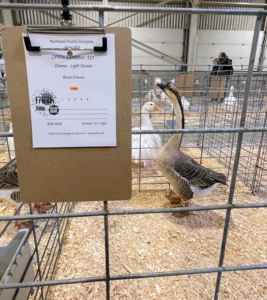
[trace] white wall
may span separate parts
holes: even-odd
[[[242,70],[240,65],[244,65],[245,70],[248,64],[253,36],[254,31],[238,31],[206,30],[198,30],[197,37],[196,61],[195,62],[196,65],[213,65],[212,60],[218,56],[219,52],[225,52],[233,62],[234,68],[236,70]],[[259,39],[255,64],[258,64],[260,55],[262,41],[263,39],[263,32],[260,32],[260,36]],[[208,70],[208,67],[196,66],[195,70]]]
[[[209,64],[212,68],[214,58],[218,57],[219,52],[225,52],[233,62],[235,70],[241,70],[243,64],[243,69],[247,70],[254,31],[206,30],[198,30],[197,33],[195,53],[195,71],[209,71]],[[132,32],[132,38],[146,45],[164,53],[178,60],[182,61],[183,41],[183,30],[179,29],[142,28],[131,28]],[[133,41],[132,46],[132,64],[142,64],[142,70],[149,70],[151,69],[156,70],[165,69],[174,70],[174,65],[180,63],[166,56],[162,58],[163,54],[158,53],[141,45],[137,44]],[[258,64],[260,55],[262,40],[263,42],[263,32],[260,33],[255,64]],[[168,65],[171,67],[156,67],[155,65]],[[135,65],[134,70],[138,70],[141,68],[136,66]],[[146,65],[150,64],[155,66],[150,67]]]
[[[183,42],[183,30],[179,29],[172,29],[150,28],[131,28],[132,32],[132,38],[146,45],[164,53],[172,57],[181,61],[182,60]],[[162,65],[168,65],[171,67],[167,68],[174,70],[173,64],[178,64],[178,62],[172,59],[136,43],[133,40],[132,47],[132,64],[144,64],[143,69],[148,70],[157,68],[153,67],[145,66],[145,64]],[[138,70],[138,67],[134,67],[133,69]],[[158,69],[161,69],[164,67],[158,67]],[[164,69],[167,69],[165,66]]]

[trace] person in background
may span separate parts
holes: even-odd
[[[226,83],[225,87],[224,98],[216,99],[218,98],[214,98],[210,101],[218,101],[221,103],[222,103],[227,94],[226,90],[227,84],[230,78],[234,71],[232,64],[232,60],[228,58],[228,57],[225,52],[220,52],[218,58],[214,59],[213,62],[214,65],[210,74],[210,75],[214,75],[226,77]]]

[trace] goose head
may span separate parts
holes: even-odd
[[[142,110],[142,112],[145,113],[149,113],[155,110],[161,111],[160,110],[160,108],[153,102],[147,102],[143,105]]]
[[[168,97],[172,102],[173,104],[176,117],[176,128],[184,128],[184,112],[182,102],[179,93],[178,89],[170,82],[166,83],[168,84],[162,83],[157,83],[157,84]]]
[[[229,97],[233,97],[234,87],[232,85],[230,89]]]
[[[157,83],[157,84],[162,90],[170,99],[174,105],[179,104],[181,110],[183,111],[182,102],[179,93],[178,89],[170,82],[166,83],[168,84],[162,83]]]
[[[162,91],[171,99],[173,99],[174,102],[177,102],[179,97],[180,100],[179,92],[177,88],[170,82],[166,83],[168,84],[162,83],[157,83],[157,84]]]

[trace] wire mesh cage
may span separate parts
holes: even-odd
[[[164,93],[155,91],[157,78],[163,82],[173,81],[179,89],[183,105],[185,117],[185,128],[235,128],[239,126],[241,117],[247,73],[247,66],[242,66],[241,71],[235,73],[223,82],[223,77],[210,75],[210,72],[199,72],[193,73],[178,71],[178,66],[173,66],[174,72],[151,71],[147,74],[141,70],[139,74],[133,74],[133,95],[132,102],[133,116],[132,120],[133,126],[141,128],[142,107],[146,101],[153,101],[159,105],[162,110],[151,113],[151,119],[154,129],[175,129],[175,118],[172,106]],[[204,158],[216,158],[221,167],[229,176],[233,167],[238,133],[218,133],[214,132],[205,134],[193,133],[189,135],[184,135],[181,147],[185,149],[195,149],[194,158],[202,160]],[[244,133],[238,172],[238,180],[242,184],[247,186],[255,193],[255,173],[258,167],[256,162],[260,147],[266,147],[264,140],[265,133],[260,132]],[[252,78],[250,95],[246,117],[246,127],[266,127],[267,102],[266,97],[266,74],[263,69],[262,73],[254,72]],[[158,181],[158,189],[167,188],[168,184],[163,184],[155,164],[153,169],[147,170],[139,168],[133,183],[139,190],[156,189],[156,177]],[[169,140],[171,135],[161,134],[163,145]],[[263,193],[265,186],[259,187],[260,179],[257,183],[257,193]],[[218,80],[220,84],[211,89],[211,80]],[[142,151],[147,148],[139,147],[141,161],[142,159]],[[145,81],[146,89],[142,86]],[[143,64],[140,68],[147,68]],[[149,65],[150,70],[154,67]],[[218,86],[222,83],[223,88]],[[153,76],[154,72],[158,76]]]
[[[266,215],[266,141],[266,73],[261,65],[261,71],[252,72],[256,50],[253,43],[249,67],[243,67],[225,80],[210,75],[211,66],[207,66],[207,72],[185,72],[181,66],[173,66],[173,71],[165,71],[163,66],[154,66],[155,71],[146,72],[144,65],[133,68],[132,112],[133,135],[137,136],[136,156],[133,160],[133,198],[129,201],[76,203],[58,203],[44,214],[36,214],[33,204],[20,206],[13,215],[14,210],[0,202],[0,209],[6,212],[1,218],[1,243],[8,243],[18,230],[12,225],[14,221],[32,220],[32,228],[29,240],[34,271],[34,281],[2,285],[0,289],[31,288],[28,299],[218,299],[220,294],[222,299],[245,299],[249,294],[254,299],[266,299]],[[144,134],[159,135],[164,146],[176,132],[174,110],[171,100],[156,87],[156,80],[171,81],[179,88],[186,121],[181,149],[201,164],[227,175],[230,187],[228,192],[219,191],[203,201],[195,201],[191,207],[183,208],[169,203],[163,196],[171,185],[160,173],[154,157],[141,157],[144,150],[158,150],[160,146],[143,145],[141,139]],[[2,110],[1,159],[3,166],[12,159],[12,150],[8,138],[12,138],[9,108],[4,106]],[[192,214],[185,220],[175,220],[169,213],[188,211]],[[147,101],[155,103],[161,110],[141,111]],[[254,36],[257,45],[257,34],[260,29],[261,19],[258,12]],[[154,126],[145,133],[142,117]]]
[[[29,263],[33,265],[34,281],[51,280],[54,276],[61,251],[68,223],[68,219],[55,218],[55,219],[38,219],[30,221],[20,220],[16,221],[14,226],[13,222],[9,221],[5,222],[1,221],[0,244],[3,245],[8,244],[16,234],[18,229],[26,228],[30,228],[31,230],[30,234],[27,239],[29,244],[31,253]],[[49,287],[45,287],[40,287],[34,288],[32,287],[28,293],[28,297],[22,299],[46,299],[49,291]],[[62,214],[71,212],[73,205],[74,204],[65,202],[67,203],[59,203],[54,205],[49,211],[52,214]],[[21,203],[20,207],[15,211],[14,215],[21,214],[29,214],[34,216],[38,213],[32,203],[28,205]],[[27,226],[26,222],[31,222],[31,226]],[[0,289],[0,295],[4,291]]]
[[[67,299],[69,288],[58,288],[67,283],[84,282],[83,288],[93,294],[95,289],[101,291],[105,289],[104,285],[100,283],[92,288],[90,282],[105,280],[105,277],[95,277],[98,268],[92,263],[91,267],[96,273],[89,272],[94,277],[84,277],[86,273],[76,273],[81,274],[78,279],[61,279],[60,270],[65,270],[64,262],[68,261],[67,256],[73,257],[76,247],[89,250],[83,243],[76,245],[71,242],[73,238],[73,231],[78,230],[84,232],[84,227],[89,226],[93,228],[84,237],[92,250],[96,248],[87,238],[88,234],[94,237],[94,242],[102,249],[99,255],[106,260],[105,264],[106,270],[100,267],[105,274],[109,274],[110,264],[108,251],[114,251],[109,249],[116,246],[109,240],[118,239],[113,235],[118,233],[118,227],[122,223],[120,214],[138,214],[173,211],[173,208],[155,208],[158,204],[154,198],[152,206],[146,204],[147,210],[137,202],[138,209],[134,211],[130,205],[123,203],[114,203],[109,205],[110,222],[105,215],[104,220],[104,236],[97,228],[102,226],[103,209],[107,209],[107,201],[102,208],[100,203],[85,204],[78,204],[76,210],[72,203],[64,203],[55,205],[48,213],[48,217],[43,217],[35,213],[32,205],[23,205],[20,216],[16,216],[17,220],[25,215],[33,217],[32,229],[29,241],[34,269],[34,282],[31,286],[30,299],[55,299],[59,297]],[[195,74],[194,86],[190,90],[183,86],[179,87],[181,93],[186,90],[185,101],[183,101],[186,129],[226,129],[238,127],[240,122],[243,102],[243,75],[235,74],[231,80],[231,84],[225,88],[227,98],[230,92],[229,86],[235,85],[233,95],[237,104],[234,110],[225,103],[209,99],[209,88],[204,83],[200,88],[199,83],[209,82],[207,73]],[[227,174],[230,181],[234,165],[239,132],[217,132],[205,133],[193,132],[184,135],[181,149],[202,164]],[[266,194],[266,132],[255,132],[244,132],[238,169],[236,188],[237,193],[245,187],[245,195],[254,194],[264,198]],[[141,129],[142,107],[148,100],[156,103],[162,110],[153,112],[149,117],[155,129],[175,129],[175,118],[173,108],[167,98],[159,92],[154,90],[155,86],[152,82],[148,89],[143,91],[140,83],[133,85],[133,96],[139,84],[139,97],[135,95],[132,100],[132,122],[134,128]],[[170,188],[170,184],[161,174],[153,157],[146,167],[133,161],[133,191],[143,192],[166,191]],[[266,101],[262,81],[266,78],[264,73],[260,76],[254,76],[254,86],[260,88],[251,90],[247,113],[246,126],[255,130],[266,126]],[[5,244],[14,236],[17,229],[10,220],[1,222],[1,243]],[[1,142],[1,161],[3,165],[11,160],[12,150],[9,146],[8,138],[2,137]],[[3,132],[8,132],[10,128],[10,113],[8,105],[1,110]],[[170,272],[164,270],[156,274],[152,267],[153,273],[137,274],[136,278],[163,276],[171,276],[180,275],[179,271]],[[221,270],[208,268],[204,263],[201,271],[189,270],[182,270],[180,274],[196,274],[196,272],[215,272]],[[121,284],[116,282],[116,275],[111,275],[110,280],[115,280],[116,284],[111,284],[111,292],[121,288]],[[163,144],[167,143],[172,135],[171,133],[159,133]],[[135,226],[133,230],[135,235],[145,228]],[[140,142],[137,149],[140,155],[145,148]],[[128,262],[123,264],[130,273],[137,269],[127,266]],[[167,81],[174,77],[167,74],[160,79]],[[244,270],[252,266],[237,266],[235,270]],[[133,218],[130,224],[138,222],[142,225],[142,220]],[[72,220],[69,230],[68,225],[70,217],[80,217]],[[157,98],[146,97],[148,93],[154,93]],[[44,285],[37,285],[42,281],[51,282]],[[214,202],[210,202],[212,209],[216,209]],[[77,286],[70,295],[74,297]],[[245,203],[240,203],[240,207],[247,207]],[[252,268],[263,268],[255,264]],[[128,279],[127,275],[123,275],[119,281],[123,278]],[[157,282],[158,286],[162,286],[162,281]],[[105,251],[100,245],[105,243]],[[158,230],[158,234],[162,235],[163,231]],[[251,198],[251,202],[260,200]],[[177,78],[181,74],[186,74],[177,72]],[[111,252],[113,264],[115,259]],[[126,290],[131,288],[126,284]],[[121,211],[117,207],[126,209]],[[147,299],[154,298],[147,295]],[[80,295],[82,300],[85,296]],[[160,266],[156,264],[161,271]]]

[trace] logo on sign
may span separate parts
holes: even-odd
[[[59,107],[58,105],[59,101],[54,92],[48,89],[42,89],[44,90],[39,90],[34,93],[31,98],[31,106],[34,107],[34,111],[38,114],[43,116],[46,117],[49,115],[57,115],[59,112]]]
[[[58,106],[54,105],[51,105],[49,108],[49,113],[53,115],[55,115],[59,113],[59,109]]]
[[[45,107],[43,106],[36,106],[36,111],[45,111]]]
[[[48,94],[44,94],[40,96],[37,96],[36,99],[36,104],[50,105],[54,103],[54,99],[53,99],[52,95]]]

